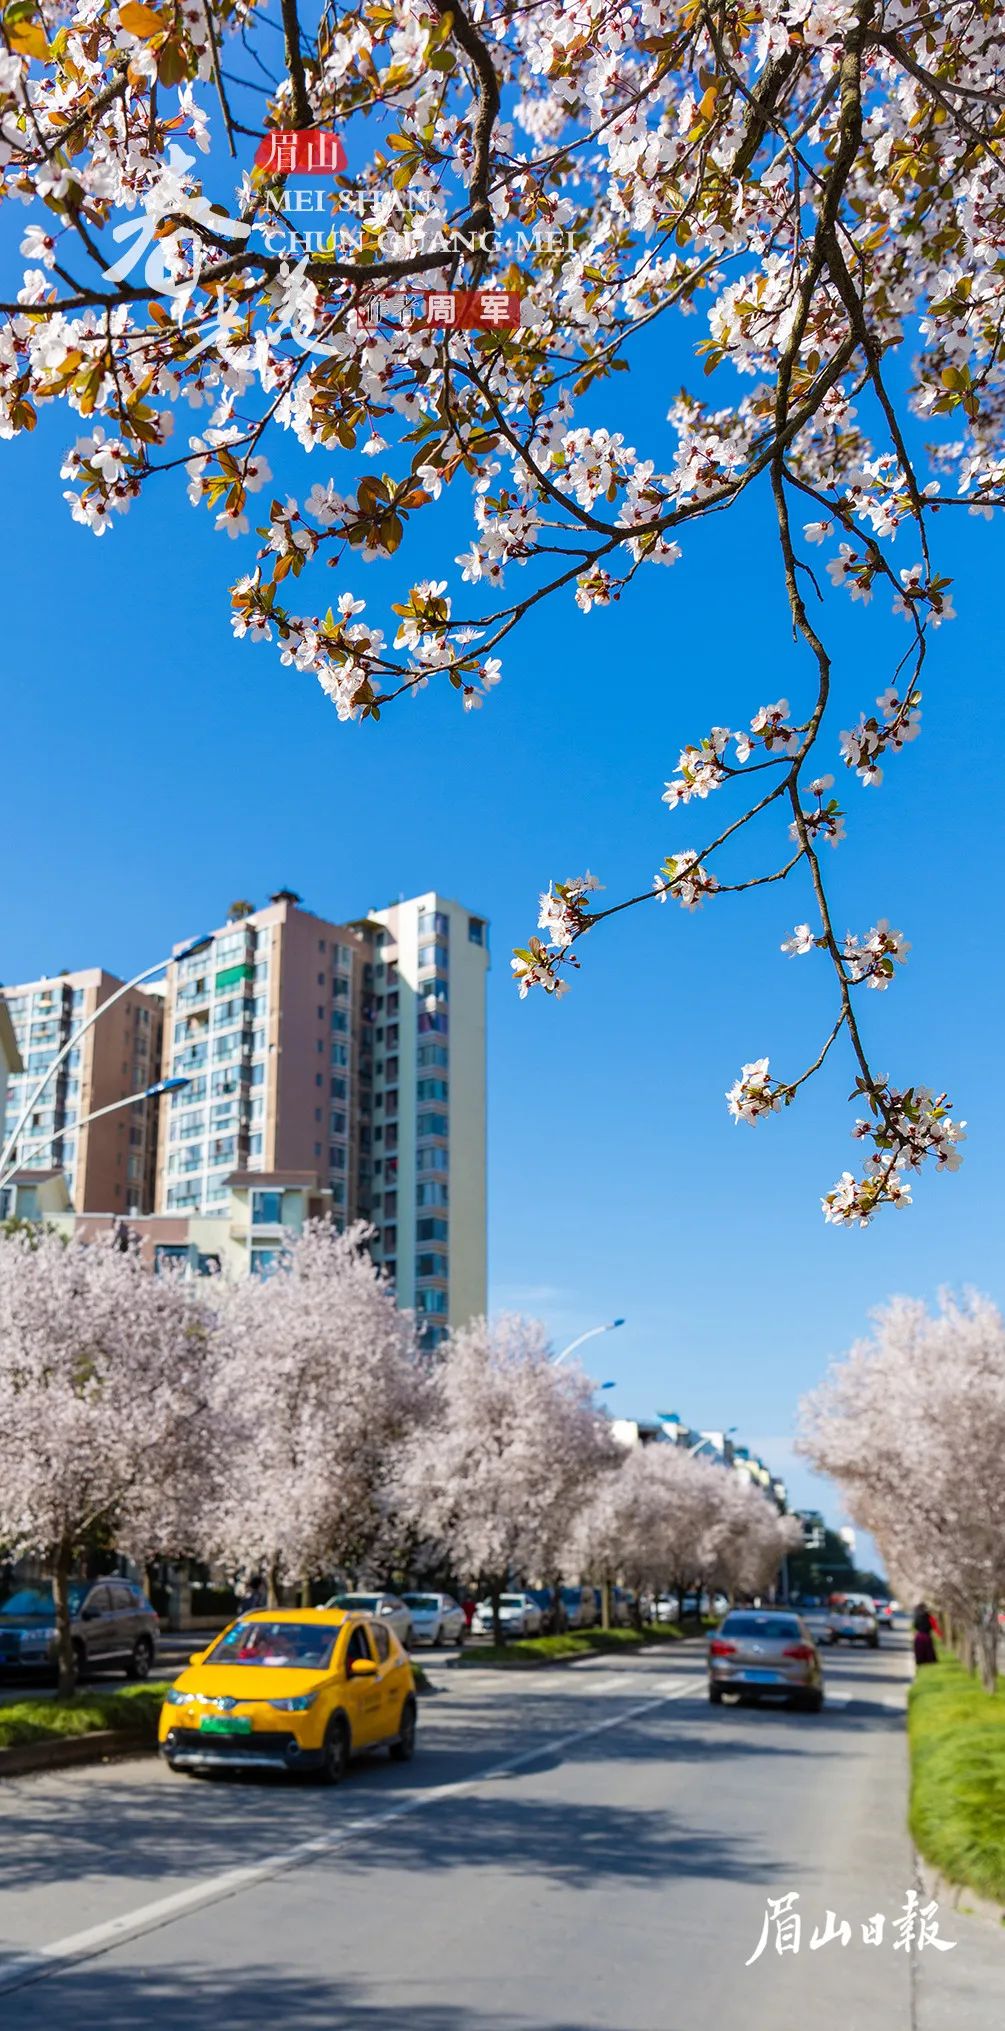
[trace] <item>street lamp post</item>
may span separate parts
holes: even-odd
[[[95,1121],[113,1112],[155,1097],[183,1089],[191,1083],[190,1078],[178,1076],[156,1082],[142,1090],[92,1111],[80,1121],[71,1125],[73,1133],[88,1126]],[[28,1146],[16,1160],[12,1159],[5,1171],[0,1171],[0,1192],[25,1165],[26,1160],[46,1149],[71,1131],[64,1128],[56,1130]]]
[[[619,1327],[625,1323],[625,1319],[619,1318],[587,1330],[570,1343],[557,1355],[552,1358],[552,1365],[558,1365],[583,1344],[590,1339]],[[603,1388],[613,1385],[604,1384]]]
[[[0,1155],[0,1185],[9,1174],[8,1167],[19,1138],[46,1087],[59,1067],[89,1029],[125,995],[162,971],[172,962],[184,959],[210,942],[211,934],[203,934],[188,941],[180,949],[139,973],[119,988],[104,1002],[74,1031],[46,1069],[25,1105]]]

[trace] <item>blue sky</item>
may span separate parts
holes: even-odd
[[[838,927],[863,931],[884,914],[913,941],[909,964],[886,995],[865,995],[864,1026],[877,1068],[946,1089],[971,1128],[961,1172],[918,1182],[915,1206],[850,1234],[824,1226],[819,1196],[854,1159],[850,1060],[840,1049],[792,1109],[751,1129],[731,1123],[722,1096],[744,1060],[766,1053],[787,1076],[811,1061],[833,1017],[823,959],[785,959],[778,945],[811,908],[803,885],[718,900],[694,916],[654,903],[621,917],[582,946],[583,969],[563,1003],[520,1002],[510,981],[509,950],[534,928],[539,888],[592,867],[611,901],[646,886],[667,850],[702,843],[710,807],[668,814],[659,797],[682,744],[715,724],[744,725],[762,701],[809,699],[810,672],[792,645],[763,500],[687,534],[679,566],[642,575],[617,610],[583,618],[569,599],[537,613],[505,649],[504,680],[482,712],[463,715],[452,692],[401,702],[378,727],[343,727],[312,679],[281,668],[275,649],[232,640],[226,586],[252,560],[254,540],[231,544],[185,504],[182,477],[171,474],[99,542],[69,521],[58,454],[82,426],[67,413],[3,448],[7,481],[4,748],[6,871],[0,975],[10,980],[97,962],[125,976],[185,935],[221,922],[230,900],[290,884],[319,912],[335,917],[435,886],[490,916],[490,1253],[493,1306],[537,1312],[560,1341],[615,1313],[628,1323],[596,1351],[595,1372],[618,1382],[605,1401],[626,1416],[673,1408],[695,1425],[733,1425],[790,1479],[796,1499],[841,1507],[787,1452],[797,1400],[889,1294],[972,1284],[1000,1295],[1001,952],[993,930],[1003,844],[989,762],[1004,732],[995,590],[1001,539],[980,520],[943,515],[935,539],[961,618],[932,638],[921,739],[888,764],[882,790],[864,790],[839,767],[835,738],[885,686],[906,638],[881,593],[867,613],[837,595],[826,602],[838,702],[821,764],[833,768],[848,808],[848,840],[829,861]],[[458,580],[451,561],[467,540],[467,516],[450,507],[396,572],[351,561],[322,593],[301,580],[307,609],[349,585],[377,607],[423,571]],[[609,398],[616,422],[659,464],[668,454],[665,404],[676,382],[653,347],[646,382]],[[327,476],[323,461],[272,445],[278,492]],[[744,873],[780,862],[771,825],[732,864]]]

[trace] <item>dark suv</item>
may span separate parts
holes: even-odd
[[[72,1582],[69,1589],[72,1637],[78,1677],[90,1670],[121,1669],[132,1679],[146,1679],[156,1658],[159,1618],[139,1585],[114,1575],[91,1582]],[[51,1583],[43,1581],[24,1585],[0,1604],[0,1670],[51,1671],[56,1663],[55,1606]]]

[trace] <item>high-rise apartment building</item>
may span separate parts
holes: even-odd
[[[360,930],[330,922],[302,908],[293,893],[283,891],[263,908],[231,919],[199,948],[168,967],[164,1031],[164,1074],[188,1080],[166,1108],[158,1163],[157,1212],[210,1213],[228,1204],[228,1178],[236,1171],[311,1173],[332,1195],[333,1211],[343,1220],[370,1212],[369,1130],[372,1071],[372,949]]]
[[[26,1169],[62,1169],[74,1209],[137,1216],[152,1212],[159,1103],[156,1099],[137,1102],[83,1128],[85,1117],[141,1091],[159,1078],[163,999],[158,991],[134,988],[87,1029],[43,1089],[18,1139],[15,1154]],[[97,967],[7,987],[3,991],[24,1069],[9,1080],[1,1147],[5,1144],[43,1075],[81,1026],[114,995],[123,983]]]
[[[460,905],[432,893],[390,906],[351,923],[334,923],[303,908],[295,894],[282,890],[261,910],[233,917],[200,948],[167,969],[163,1075],[188,1081],[163,1107],[155,1209],[160,1214],[225,1214],[235,1173],[263,1188],[251,1194],[250,1263],[266,1264],[282,1220],[282,1197],[311,1181],[341,1222],[363,1217],[377,1228],[374,1252],[393,1279],[400,1305],[416,1308],[426,1343],[434,1346],[448,1328],[486,1309],[485,975],[488,963],[487,923]]]
[[[427,1344],[435,1345],[449,1326],[459,1324],[486,1309],[486,1069],[485,980],[489,960],[487,922],[461,905],[433,892],[371,912],[365,926],[374,942],[373,1216],[378,1229],[377,1253],[394,1279],[401,1304],[415,1308]]]

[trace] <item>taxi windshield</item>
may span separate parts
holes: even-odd
[[[328,1666],[339,1630],[331,1626],[315,1626],[296,1622],[247,1620],[238,1622],[226,1632],[207,1654],[205,1664],[232,1666],[256,1665],[274,1669],[319,1670]]]

